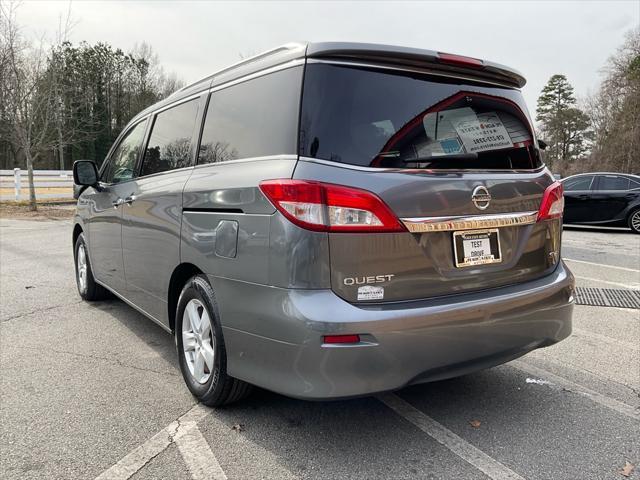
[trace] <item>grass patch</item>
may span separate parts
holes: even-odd
[[[0,218],[28,219],[37,220],[58,220],[69,219],[74,215],[75,209],[75,204],[65,199],[64,204],[63,202],[53,203],[49,200],[45,202],[39,202],[37,211],[30,210],[28,201],[10,202],[0,202]]]
[[[77,201],[76,199],[62,197],[59,198],[36,199],[37,206],[44,205],[75,205]],[[0,201],[0,206],[6,205],[13,206],[28,206],[30,202],[28,199],[16,201],[17,200],[4,200]]]

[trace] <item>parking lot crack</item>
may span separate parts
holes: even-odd
[[[56,305],[48,307],[35,309],[4,318],[0,322],[3,323],[31,315],[37,313],[45,312],[57,309],[71,306],[76,305],[83,302],[83,300],[79,300],[79,301],[63,304]]]
[[[180,424],[179,418],[177,421],[177,425],[174,432],[169,431],[169,426],[164,430],[167,431],[168,437],[167,439],[168,443],[165,447],[155,453],[148,458],[146,460],[142,465],[140,465],[136,472],[137,472],[143,469],[153,461],[157,457],[165,451],[168,446],[175,443],[174,438],[178,431]]]
[[[171,444],[175,443],[175,440],[177,435],[180,430],[181,426],[181,420],[179,417],[176,421],[176,425],[174,429],[171,429],[174,431],[169,431],[168,434],[169,434],[168,439],[169,443]]]
[[[52,348],[48,351],[59,354],[75,356],[76,357],[92,359],[98,361],[103,361],[115,365],[140,371],[155,373],[160,375],[164,375],[176,377],[179,375],[177,373],[165,372],[149,368],[147,368],[131,365],[122,361],[117,358],[109,358],[101,356],[68,351]],[[35,350],[40,350],[33,347],[20,346],[21,350],[25,348]]]
[[[593,371],[583,368],[577,366],[573,366],[578,370],[594,376],[602,380],[602,381],[614,383],[619,386],[629,390],[636,396],[640,399],[640,390],[633,386],[628,384]]]
[[[640,389],[637,388],[630,385],[624,384],[622,384],[628,388],[640,399]],[[638,408],[640,408],[639,406]]]

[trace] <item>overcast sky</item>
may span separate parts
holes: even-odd
[[[70,38],[73,42],[85,40],[91,43],[103,41],[127,51],[137,42],[148,42],[157,53],[166,71],[174,71],[188,83],[239,60],[241,55],[255,54],[278,45],[296,40],[325,41],[337,40],[395,44],[461,54],[491,60],[517,68],[529,81],[523,90],[532,113],[541,89],[551,74],[565,73],[579,97],[596,89],[600,78],[600,71],[607,59],[623,41],[625,32],[640,24],[640,1],[554,1],[392,2],[267,2],[147,1],[105,2],[76,0],[71,4],[72,16],[76,23]],[[53,38],[60,16],[66,17],[69,1],[26,1],[20,7],[18,19],[28,34]]]

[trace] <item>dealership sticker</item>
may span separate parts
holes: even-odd
[[[378,300],[384,298],[384,287],[366,286],[362,286],[358,288],[357,297],[357,301],[364,300]]]
[[[465,148],[467,153],[472,153],[514,146],[509,135],[501,120],[495,112],[484,113],[468,115],[450,119]]]
[[[462,146],[457,138],[448,138],[439,141],[440,145],[442,149],[445,154],[456,154],[462,152]]]

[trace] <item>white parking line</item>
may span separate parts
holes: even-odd
[[[533,366],[520,360],[515,360],[507,364],[523,372],[536,377],[547,379],[557,385],[565,388],[576,393],[582,394],[589,398],[594,402],[632,418],[638,420],[640,419],[640,410],[632,406],[625,403],[609,397],[550,372],[544,369]]]
[[[582,336],[587,337],[619,347],[627,348],[632,349],[637,352],[638,350],[638,343],[629,342],[586,330],[584,329],[573,327],[572,329],[574,334],[578,337]]]
[[[198,428],[196,422],[188,422],[188,424],[183,424],[187,432],[175,440],[175,442],[184,460],[191,475],[194,480],[227,480],[227,478],[206,440]]]
[[[152,437],[143,444],[133,450],[114,465],[98,476],[95,480],[127,480],[179,438],[189,432],[188,429],[193,427],[197,421],[201,419],[211,411],[200,404],[197,404],[177,420],[173,422]]]
[[[586,277],[573,274],[576,279],[585,280],[609,285],[621,287],[628,289],[638,289],[640,286],[640,284],[628,284],[599,279],[598,278]]]
[[[576,263],[580,263],[585,264],[602,267],[621,270],[623,271],[627,271],[636,273],[640,273],[640,270],[625,267],[615,266],[598,263],[581,260],[570,259],[563,256],[563,260]]]
[[[493,480],[524,480],[524,478],[504,465],[483,452],[454,433],[433,419],[394,394],[384,394],[376,397],[383,403],[427,434],[471,465],[481,471]]]

